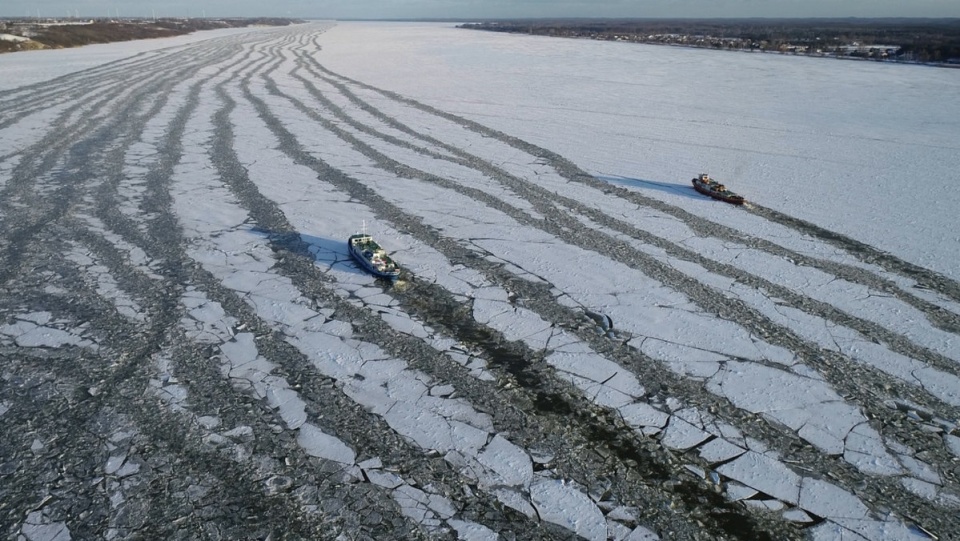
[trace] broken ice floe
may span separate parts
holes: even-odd
[[[19,532],[26,541],[70,541],[72,538],[70,531],[65,522],[55,522],[46,516],[43,510],[30,512],[21,526]]]
[[[486,314],[491,318],[486,320],[491,326],[510,336],[529,336],[544,333],[544,329],[535,329],[533,333],[527,332],[531,328],[526,326],[522,318],[517,318],[517,312],[504,309],[503,302],[509,304],[509,296],[505,299],[495,298],[481,298],[481,310],[474,313],[479,316],[478,319],[483,320]],[[749,344],[751,348],[740,349],[735,342],[727,342],[719,341],[723,349],[723,353],[728,356],[733,356],[740,359],[755,359],[759,361],[769,362],[771,357],[776,358],[778,354],[774,348],[757,349],[756,343]],[[791,365],[797,362],[792,354],[785,352],[783,364]],[[706,432],[701,428],[678,416],[679,421],[675,423],[675,428],[687,423],[698,430]],[[718,362],[713,371],[706,373],[703,377],[710,377],[714,374],[718,373],[718,369],[722,363]],[[580,375],[573,375],[577,378],[582,378],[582,384],[590,384],[591,380]],[[529,243],[528,247],[535,251],[539,248],[536,243]],[[704,318],[710,320],[709,324],[714,326],[718,323],[715,318]],[[719,334],[729,334],[729,329],[718,329]],[[433,437],[426,434],[419,434],[418,437]],[[311,340],[308,345],[320,345]],[[547,341],[538,338],[534,343]],[[486,309],[483,305],[489,305],[490,309]],[[672,423],[668,422],[662,426],[668,426]],[[608,303],[599,303],[599,305],[608,305]],[[539,268],[535,274],[541,273]],[[543,253],[542,249],[536,253]],[[667,340],[672,337],[663,337]],[[679,307],[682,303],[674,305]],[[536,242],[542,242],[539,238]],[[754,449],[753,452],[761,452]],[[544,246],[548,245],[544,241]],[[338,357],[338,362],[342,357]]]
[[[932,367],[927,364],[891,350],[883,344],[879,344],[851,329],[836,325],[830,325],[822,319],[788,306],[778,305],[763,313],[775,322],[789,326],[800,336],[826,350],[839,352],[852,360],[872,367],[909,384],[918,386],[944,402],[955,406],[960,405],[960,377]]]
[[[122,290],[107,268],[97,262],[92,253],[84,248],[80,243],[70,242],[71,249],[65,253],[65,258],[75,263],[89,278],[99,295],[113,303],[120,314],[132,320],[139,322],[145,321],[145,316],[143,310],[135,300],[126,292]]]
[[[951,434],[947,434],[944,436],[944,440],[947,447],[956,457],[960,457],[960,437]]]
[[[384,418],[391,427],[425,449],[459,450],[473,466],[473,471],[483,476],[493,472],[479,461],[479,454],[491,435],[488,419],[460,400],[431,396],[422,380],[428,379],[404,368],[405,362],[387,359],[376,348],[346,341],[348,329],[339,328],[336,334],[329,334],[324,325],[315,331],[302,323],[316,315],[300,302],[301,296],[287,279],[271,272],[272,256],[261,239],[237,229],[233,225],[244,221],[242,210],[230,203],[234,198],[222,188],[207,186],[201,189],[216,192],[218,211],[207,208],[199,201],[209,199],[190,196],[191,192],[201,188],[195,175],[185,174],[178,177],[175,205],[188,236],[192,232],[214,233],[196,239],[190,254],[225,285],[241,294],[262,319],[284,331],[291,343],[311,359],[320,372],[343,383],[345,393]],[[553,513],[563,517],[562,522],[571,523],[576,519],[558,508]],[[224,220],[209,220],[211,211],[223,216]],[[270,298],[270,303],[260,303],[257,298]],[[218,231],[211,230],[218,222],[222,225]],[[268,294],[261,293],[266,286],[270,289]],[[515,490],[528,490],[520,485]]]
[[[691,234],[685,244],[691,245],[698,254],[723,262],[778,285],[782,285],[820,302],[827,303],[846,313],[877,324],[908,337],[918,345],[929,348],[955,360],[960,360],[960,348],[949,332],[938,329],[931,325],[924,314],[912,306],[888,294],[837,277],[816,268],[796,264],[777,255],[744,246],[732,246],[729,242]]]
[[[83,337],[82,333],[74,330],[65,330],[58,327],[67,325],[65,321],[54,320],[51,312],[34,312],[26,314],[15,315],[11,324],[0,325],[0,334],[11,338],[18,347],[38,347],[55,348],[63,346],[76,346],[96,350],[98,346],[93,342]]]
[[[187,309],[187,315],[180,321],[189,339],[202,343],[220,343],[229,339],[232,335],[237,324],[237,320],[231,316],[227,316],[219,303],[212,302],[201,292],[192,286],[187,288],[181,301]]]
[[[805,378],[797,373],[785,371],[762,364],[728,360],[720,355],[687,349],[699,355],[713,355],[712,368],[702,375],[707,378],[707,389],[730,400],[738,407],[764,415],[796,431],[798,435],[829,453],[843,456],[853,464],[871,474],[897,475],[901,472],[899,465],[886,449],[879,434],[866,424],[866,419],[857,407],[846,402],[822,380]],[[627,422],[646,411],[656,417],[657,413],[634,403],[645,393],[635,377],[614,363],[595,354],[582,344],[568,343],[547,357],[547,361],[558,370],[558,374],[572,382],[599,405],[615,408],[625,408],[624,415]],[[650,434],[650,426],[667,427],[662,441],[669,447],[688,450],[711,437],[708,433],[678,418],[668,424],[661,421],[644,427],[644,434]],[[510,329],[514,339],[522,339],[535,348],[543,348],[545,344],[524,338],[537,335],[529,330],[548,326],[537,316],[523,309],[510,308],[510,321],[486,319],[493,327]],[[668,343],[645,340],[641,346],[649,354],[660,357]],[[497,288],[486,288],[485,303],[504,302],[493,293]],[[766,348],[768,353],[776,352],[775,348]],[[497,313],[504,314],[508,311],[503,308]],[[685,359],[686,366],[690,366],[690,359]]]
[[[199,304],[205,308],[198,314],[204,317],[195,321],[197,327],[184,321],[187,329],[196,329],[197,337],[215,337],[223,341],[221,348],[226,359],[224,374],[234,380],[243,378],[247,381],[246,389],[262,399],[268,400],[291,430],[297,430],[297,442],[306,454],[341,464],[348,475],[360,475],[354,451],[344,442],[306,421],[305,405],[298,395],[283,379],[269,374],[274,366],[259,355],[251,333],[242,333],[232,336],[224,322],[211,319],[209,314],[224,314],[219,304],[208,300],[199,290],[186,293],[185,302],[194,305]],[[432,509],[439,508],[445,511],[453,509],[452,504],[438,495],[425,495],[433,507],[417,511],[417,505],[410,505],[410,493],[427,494],[410,486],[401,477],[381,471],[382,465],[378,458],[361,462],[364,477],[378,485],[392,490],[391,495],[405,515],[416,520],[428,529],[437,527],[436,514]],[[158,365],[161,372],[161,380],[154,380],[153,384],[179,412],[191,415],[185,407],[186,388],[175,383],[165,385],[161,382],[175,382],[170,362],[164,361]],[[204,441],[213,446],[234,446],[233,457],[240,459],[248,454],[242,450],[243,443],[255,437],[250,427],[236,427],[218,434],[209,431]],[[274,475],[268,478],[263,489],[269,493],[288,490],[291,482],[287,477]],[[221,425],[218,418],[207,416],[193,418],[204,429],[211,431]],[[469,528],[475,523],[460,521],[461,527]],[[113,470],[122,459],[116,458],[109,467]],[[455,513],[446,513],[443,518],[451,518]]]
[[[112,244],[118,249],[124,253],[126,261],[149,278],[156,280],[160,280],[161,276],[156,273],[154,269],[158,262],[151,259],[142,248],[130,243],[121,236],[108,229],[104,223],[98,218],[88,215],[80,215],[79,218],[87,222],[92,230]]]

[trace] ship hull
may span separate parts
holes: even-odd
[[[693,186],[696,191],[712,198],[732,204],[738,205],[742,205],[745,201],[743,197],[737,194],[727,191],[719,191],[709,183],[704,182],[697,178],[692,179]]]
[[[363,235],[353,235],[348,240],[348,250],[350,254],[364,269],[378,277],[393,279],[397,278],[400,273],[400,269],[393,260],[386,255],[385,251],[376,244],[369,236]]]

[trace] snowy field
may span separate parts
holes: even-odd
[[[960,232],[955,227],[960,195],[952,186],[960,161],[960,71],[925,67],[461,31],[446,23],[316,23],[77,49],[0,55],[0,431],[13,436],[0,445],[0,531],[25,540],[210,537],[542,539],[920,540],[960,538]],[[405,270],[396,284],[375,279],[350,260],[344,240],[364,226]],[[749,200],[742,208],[695,193],[689,178],[706,171]]]

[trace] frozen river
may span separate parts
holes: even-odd
[[[960,236],[950,227],[960,203],[950,175],[960,168],[957,71],[470,32],[442,24],[315,23],[96,48],[0,58],[0,73],[22,74],[0,94],[0,519],[6,537],[28,540],[159,538],[797,540],[951,539],[960,535]],[[348,257],[345,239],[365,227],[403,268],[396,283],[375,279]],[[750,201],[741,208],[695,193],[690,177],[707,170]]]

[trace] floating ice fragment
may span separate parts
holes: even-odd
[[[842,537],[836,538],[846,540],[850,538],[857,539],[892,541],[918,541],[926,538],[921,532],[914,527],[905,524],[896,519],[890,520],[879,520],[871,517],[864,519],[852,519],[840,518],[831,520],[847,530],[842,532]]]
[[[839,517],[858,519],[865,518],[869,512],[866,506],[854,495],[837,486],[822,480],[810,478],[805,478],[800,491],[799,507],[817,516],[831,519]]]
[[[477,457],[478,461],[489,468],[500,477],[500,484],[526,487],[531,481],[533,476],[532,463],[527,453],[498,434],[491,441],[483,451]]]
[[[219,418],[214,416],[201,416],[196,418],[200,426],[208,430],[215,428],[219,426],[220,422]]]
[[[426,505],[427,498],[425,493],[415,488],[408,485],[401,485],[395,489],[393,496],[400,507],[401,513],[417,522],[422,523],[428,518],[429,511]]]
[[[309,423],[305,423],[299,427],[298,443],[309,455],[326,459],[341,463],[350,465],[354,464],[355,458],[355,452],[340,440],[323,432],[323,431]]]
[[[787,520],[794,522],[803,523],[808,523],[814,520],[809,514],[800,509],[793,508],[788,510],[783,513],[783,517]]]
[[[608,530],[607,535],[608,540],[621,541],[631,534],[631,529],[624,525],[614,520],[610,520],[608,516],[607,525]]]
[[[698,451],[701,457],[712,464],[721,462],[725,462],[746,452],[746,450],[729,442],[725,439],[720,438],[716,438],[701,446]]]
[[[720,485],[722,481],[720,474],[714,470],[711,470],[708,475],[709,481],[715,485]]]
[[[747,506],[769,511],[778,511],[784,508],[784,503],[778,500],[772,499],[761,499],[757,500],[745,500],[743,501]]]
[[[907,455],[900,455],[900,461],[902,465],[908,469],[911,474],[920,479],[933,484],[943,484],[940,476],[930,465],[911,456]]]
[[[119,456],[110,456],[104,468],[104,472],[108,475],[112,475],[118,471],[123,464],[126,459],[126,455]]]
[[[960,437],[949,434],[944,435],[944,440],[947,447],[955,456],[960,457]]]
[[[710,434],[684,420],[674,416],[670,421],[664,432],[661,442],[669,448],[679,450],[685,450],[696,446],[711,437]]]
[[[485,526],[476,523],[458,520],[449,520],[448,522],[457,532],[458,539],[464,541],[498,541],[499,535]]]
[[[528,500],[516,490],[506,487],[496,487],[491,489],[491,493],[496,497],[499,502],[531,518],[537,517],[537,512]]]
[[[221,351],[229,358],[231,365],[238,366],[254,361],[257,356],[257,348],[254,342],[254,335],[251,333],[240,333],[235,336],[233,340],[225,343],[220,346]]]
[[[932,483],[911,477],[904,477],[900,479],[901,484],[909,491],[921,497],[932,501],[936,499],[938,495],[938,486]]]
[[[364,470],[364,472],[370,482],[375,485],[387,488],[393,489],[405,483],[403,481],[398,475],[380,470],[372,469]]]
[[[207,434],[202,437],[202,441],[206,444],[211,446],[218,447],[223,445],[229,443],[226,438],[218,434]]]
[[[116,472],[116,476],[121,478],[130,476],[140,471],[140,465],[136,463],[128,461]]]
[[[658,541],[661,539],[655,533],[641,526],[637,526],[623,541]]]
[[[290,477],[275,475],[265,481],[266,488],[269,494],[274,495],[288,490],[292,487],[293,481]]]
[[[608,518],[622,522],[630,523],[631,522],[636,522],[639,510],[635,507],[624,506],[620,505],[606,514]]]
[[[271,407],[278,409],[279,414],[289,429],[296,429],[305,423],[307,417],[306,412],[306,405],[297,392],[287,387],[285,381],[280,380],[267,388],[266,395],[268,403]]]
[[[642,402],[638,402],[618,408],[620,413],[627,424],[635,428],[650,427],[662,428],[666,425],[670,418],[669,414],[655,408],[649,404]]]
[[[722,373],[708,382],[708,389],[717,394],[726,397],[739,407],[765,416],[798,431],[799,435],[825,452],[839,455],[850,447],[844,447],[843,442],[853,428],[867,421],[857,407],[844,401],[824,382],[805,378],[784,370],[757,364],[731,361]],[[869,453],[864,448],[857,451],[867,454],[875,454],[881,461],[887,453],[881,447],[869,446]]]
[[[797,505],[800,492],[800,477],[782,463],[771,458],[753,451],[749,451],[743,455],[729,463],[719,466],[716,470],[723,475],[786,502]]]
[[[378,457],[374,457],[363,461],[357,464],[360,468],[365,469],[377,469],[382,468],[382,460]]]
[[[455,390],[452,385],[438,385],[430,388],[430,395],[433,396],[444,397],[449,396],[453,394]]]
[[[920,539],[939,539],[931,533],[925,529],[917,525],[909,525],[908,527],[911,534],[917,535]]]
[[[531,459],[535,462],[539,464],[546,464],[552,462],[555,458],[554,454],[548,451],[535,449],[532,449],[529,451]]]
[[[701,480],[706,478],[706,473],[703,469],[698,467],[694,465],[686,464],[688,465],[684,465],[685,469],[692,474],[696,478]]]
[[[902,468],[893,456],[888,453],[878,432],[866,423],[862,423],[854,428],[847,437],[844,459],[865,473],[877,475],[896,475],[902,473]]]
[[[25,537],[27,541],[69,541],[72,539],[69,530],[64,522],[60,522],[52,523],[43,515],[42,511],[35,511],[28,514],[26,520],[20,529],[20,533]]]
[[[18,347],[45,347],[54,348],[66,345],[81,346],[91,346],[91,342],[69,332],[50,327],[40,326],[24,321],[20,321],[12,325],[6,325],[0,326],[0,334],[5,334],[13,338]]]
[[[809,422],[800,428],[797,434],[802,438],[810,443],[828,455],[842,455],[845,450],[844,441],[842,437],[838,437],[837,433],[824,428],[821,422]],[[822,416],[819,421],[830,419],[828,416]],[[835,428],[834,424],[831,428]]]
[[[601,541],[606,539],[607,528],[605,519],[599,508],[584,494],[565,482],[554,480],[546,480],[533,484],[530,488],[530,497],[541,519],[547,522],[553,523],[570,530],[587,539]]]
[[[252,440],[254,437],[254,432],[251,426],[242,425],[223,433],[224,436],[237,440],[248,441]]]
[[[448,519],[453,517],[458,512],[451,500],[437,494],[428,494],[428,507],[443,519]]]
[[[40,311],[18,316],[18,319],[34,322],[38,325],[45,325],[52,320],[52,313],[45,311]]]

